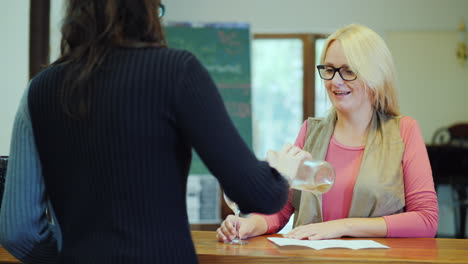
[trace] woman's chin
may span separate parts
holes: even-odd
[[[334,108],[335,108],[337,112],[343,113],[347,113],[351,111],[351,107],[347,106],[348,105],[338,104],[334,104]]]

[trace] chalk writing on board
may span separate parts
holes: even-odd
[[[217,83],[217,87],[220,89],[227,90],[231,89],[234,90],[238,90],[242,92],[242,96],[243,95],[247,96],[250,95],[251,89],[251,84],[249,83]]]
[[[238,74],[242,73],[242,66],[238,64],[234,64],[236,65],[208,65],[206,66],[207,70],[211,73],[215,72],[218,73],[231,73]]]
[[[241,42],[238,40],[239,36],[237,32],[235,31],[232,32],[218,31],[218,35],[220,39],[221,43],[225,44],[224,48],[227,54],[231,55],[235,55],[240,53],[243,51],[242,48]]]

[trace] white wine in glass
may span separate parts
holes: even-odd
[[[329,191],[333,185],[335,180],[335,174],[334,169],[331,164],[325,161],[314,160],[310,159],[306,159],[301,165],[298,170],[297,175],[289,182],[291,187],[292,188],[304,191],[319,193],[325,193]]]
[[[244,240],[242,240],[239,236],[239,218],[240,210],[237,204],[230,199],[226,194],[222,194],[224,195],[224,199],[229,208],[234,212],[235,216],[235,226],[236,234],[234,239],[230,241],[226,241],[225,243],[230,244],[241,245],[248,244],[248,241]]]

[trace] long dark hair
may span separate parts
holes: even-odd
[[[96,69],[104,60],[110,49],[114,46],[141,46],[146,44],[149,46],[166,47],[166,43],[158,12],[161,0],[68,0],[66,12],[61,30],[62,34],[61,45],[61,56],[51,65],[63,65],[65,69],[63,86],[59,93],[59,97],[65,113],[73,118],[80,118],[86,115],[90,110],[91,92],[88,84]]]

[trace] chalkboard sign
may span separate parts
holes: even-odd
[[[252,143],[251,87],[250,64],[250,35],[248,26],[244,24],[206,24],[199,26],[194,26],[190,24],[173,24],[165,27],[166,36],[169,47],[174,48],[187,50],[193,53],[207,69],[217,86],[224,101],[231,118],[246,143],[251,147]],[[190,174],[209,174],[208,170],[198,156],[194,151]],[[216,133],[216,131],[207,131],[207,133]]]

